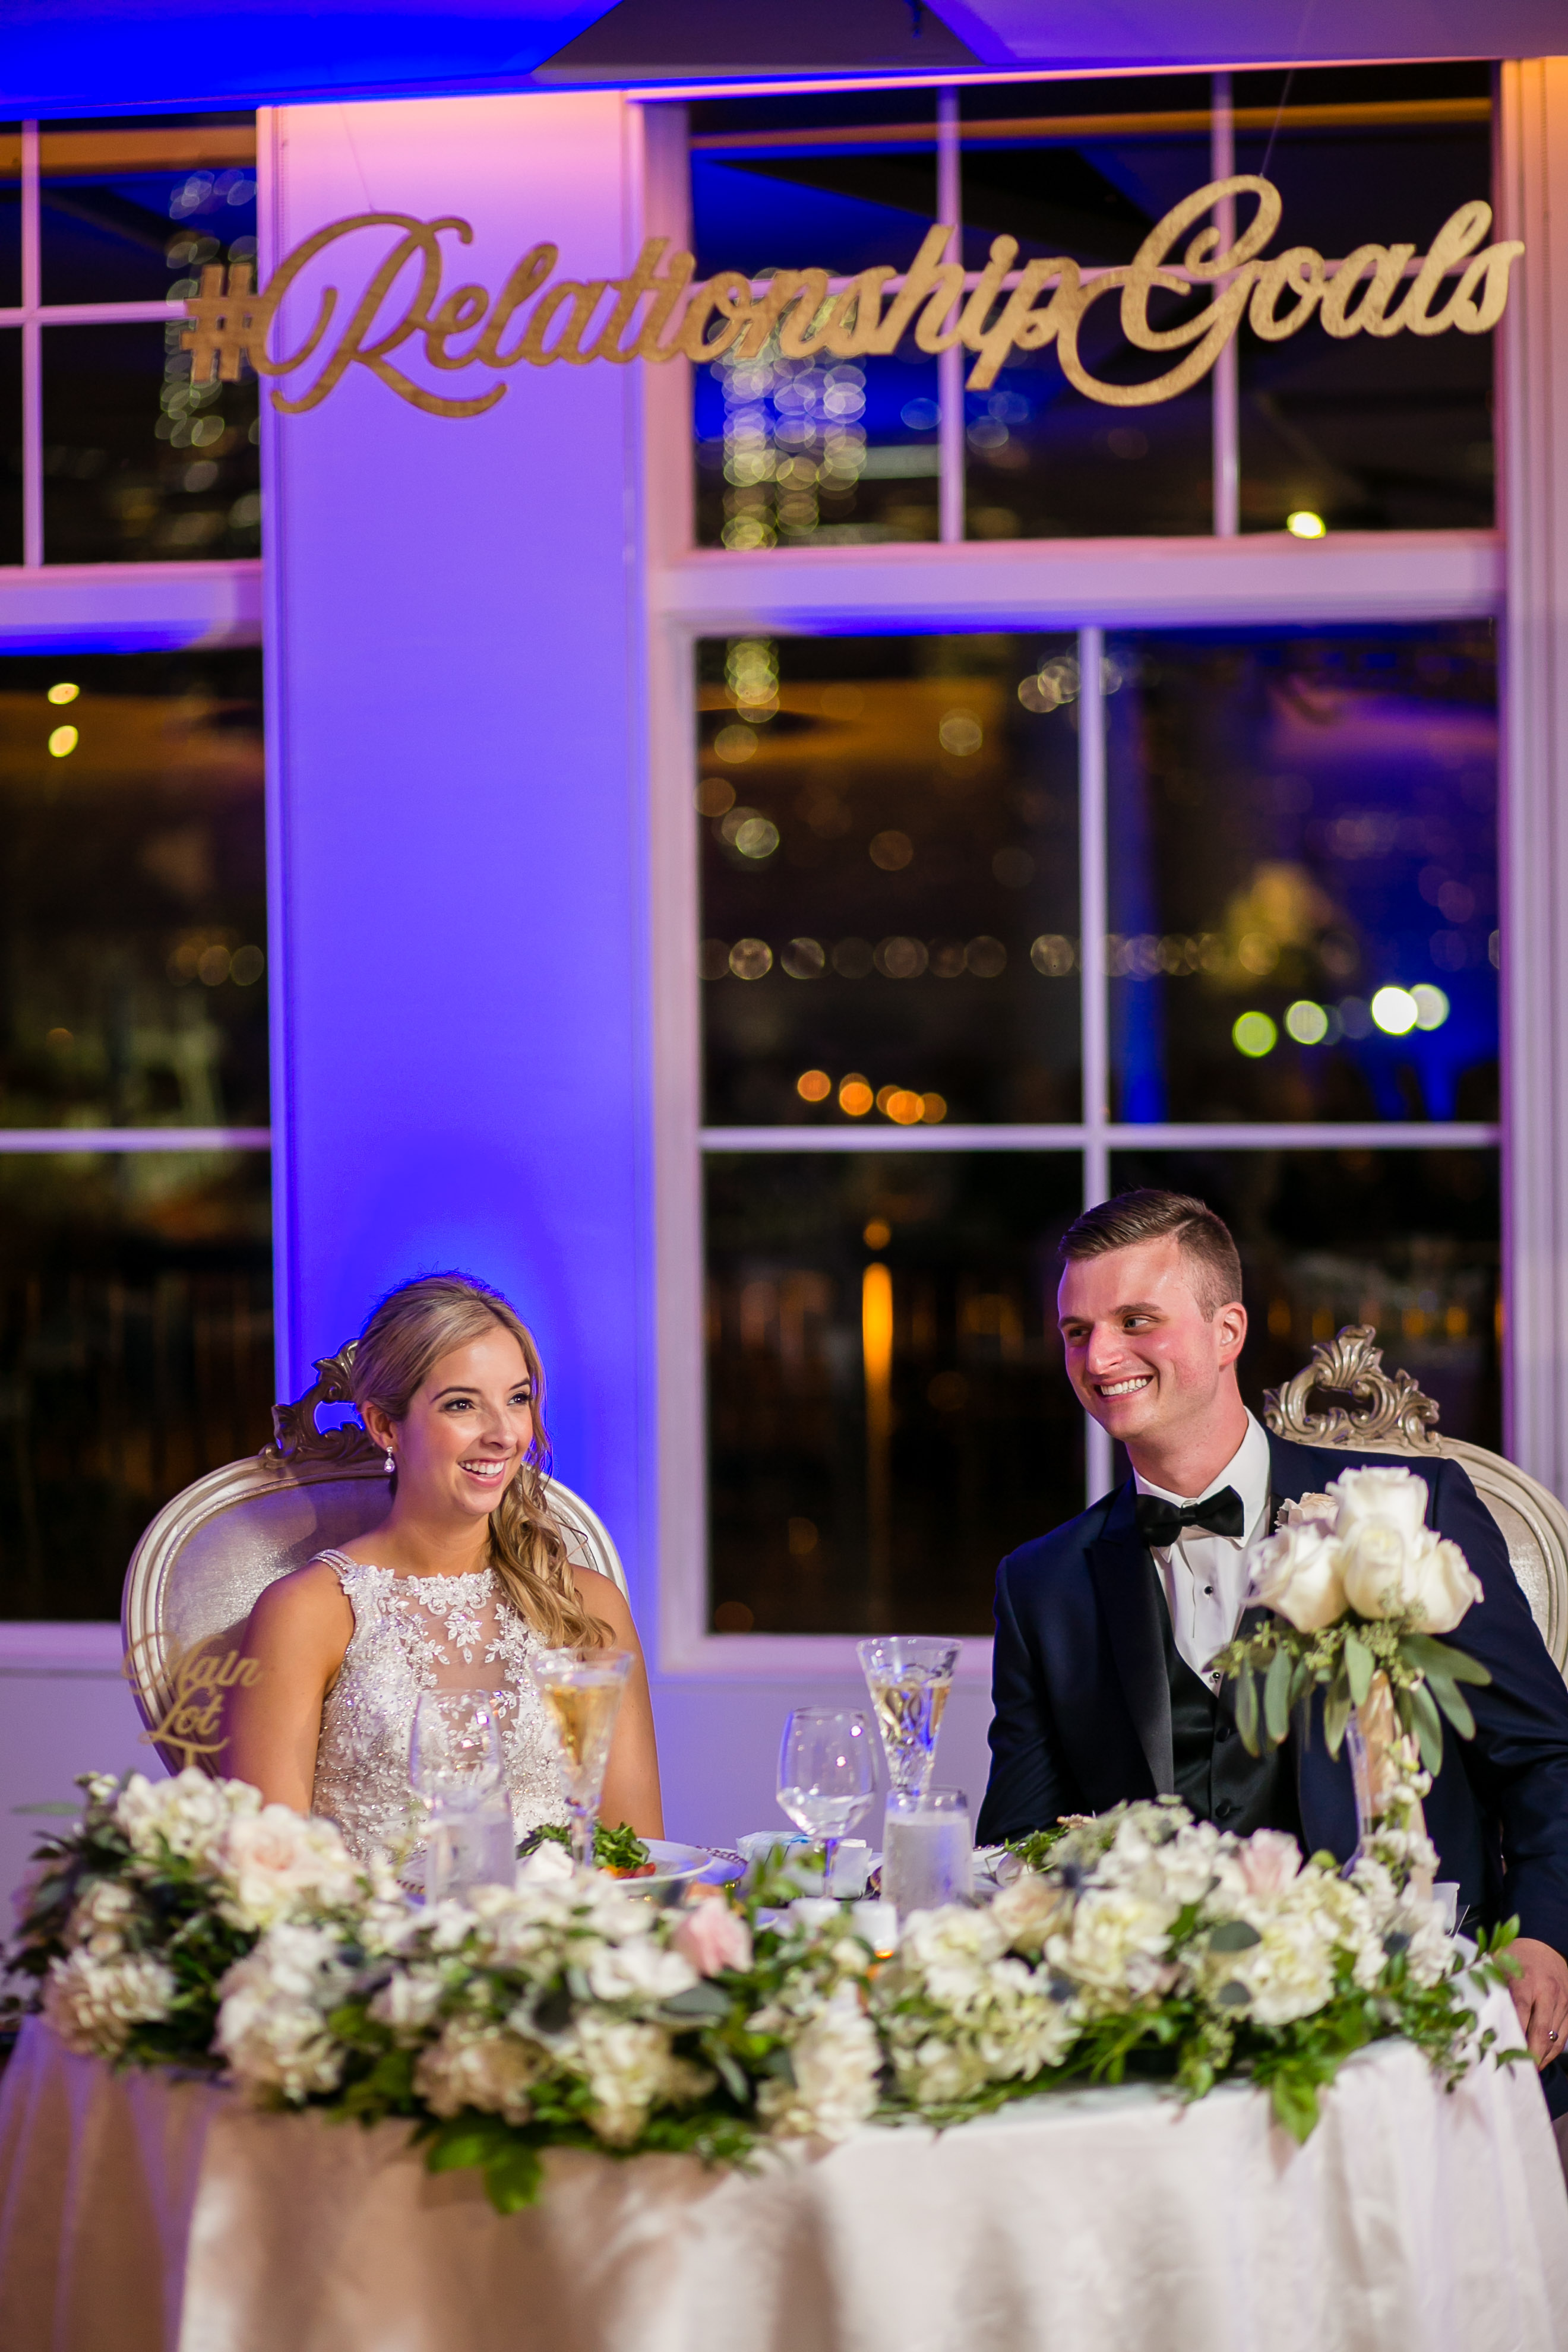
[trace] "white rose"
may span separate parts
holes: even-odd
[[[1287,1528],[1307,1521],[1318,1522],[1331,1530],[1335,1525],[1339,1507],[1336,1497],[1329,1492],[1314,1491],[1297,1498],[1289,1498],[1281,1504],[1276,1517],[1276,1528]]]
[[[229,1883],[229,1890],[220,1900],[220,1909],[232,1923],[245,1928],[264,1929],[300,1909],[351,1902],[358,1889],[357,1869],[334,1822],[305,1816],[282,1804],[273,1802],[256,1814],[233,1819],[216,1843],[212,1858]]]
[[[1252,1921],[1261,1940],[1241,1952],[1211,1955],[1204,1969],[1211,1995],[1235,1984],[1247,1994],[1244,2011],[1260,2024],[1278,2027],[1311,2014],[1325,2005],[1332,1994],[1334,1980],[1333,1942],[1309,1909],[1294,1910],[1262,1910]],[[1227,2015],[1237,2011],[1226,2003]]]
[[[1038,1873],[1026,1872],[999,1892],[991,1906],[991,1916],[1013,1949],[1038,1953],[1048,1935],[1062,1927],[1072,1898],[1068,1892]]]
[[[1409,1615],[1427,1633],[1438,1634],[1452,1631],[1484,1591],[1457,1545],[1423,1528],[1413,1538],[1387,1521],[1366,1520],[1342,1544],[1346,1596],[1361,1615],[1373,1620]]]
[[[48,2024],[67,2048],[79,2053],[117,2058],[135,2024],[160,2021],[168,2015],[176,1987],[173,1974],[162,1962],[145,1955],[128,1955],[102,1961],[83,1949],[51,1963],[43,1995],[43,2011]]]
[[[1429,1486],[1416,1473],[1396,1466],[1368,1466],[1348,1468],[1331,1482],[1328,1491],[1337,1504],[1336,1532],[1342,1538],[1350,1535],[1367,1519],[1391,1523],[1412,1540],[1424,1529],[1429,1499]]]
[[[1161,1984],[1167,1960],[1169,1932],[1180,1906],[1154,1902],[1129,1891],[1089,1888],[1077,1901],[1068,1935],[1050,1941],[1050,1958],[1072,1978],[1114,2000],[1140,1998]]]
[[[1305,1518],[1263,1539],[1250,1553],[1250,1600],[1276,1611],[1300,1632],[1315,1632],[1333,1622],[1345,1612],[1346,1596],[1341,1575],[1340,1546],[1321,1521]]]
[[[435,1970],[418,1968],[399,1968],[369,2003],[369,2013],[405,2039],[416,2039],[436,2015],[445,1990],[443,1979]]]

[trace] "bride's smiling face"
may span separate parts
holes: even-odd
[[[479,1520],[488,1517],[521,1465],[533,1434],[532,1387],[523,1352],[512,1334],[498,1324],[491,1332],[438,1358],[399,1423],[370,1412],[365,1416],[377,1444],[390,1444],[397,1461],[399,1503],[425,1511],[453,1512]]]

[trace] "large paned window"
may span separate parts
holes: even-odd
[[[1127,408],[1094,403],[1068,385],[1053,348],[1016,353],[984,388],[965,387],[973,356],[959,347],[933,357],[906,338],[887,356],[794,355],[776,333],[762,352],[695,370],[698,542],[737,550],[900,541],[1173,535],[1279,530],[1297,513],[1331,530],[1488,528],[1493,520],[1492,351],[1486,337],[1331,338],[1315,325],[1285,341],[1261,341],[1247,324],[1210,375],[1171,401]],[[807,265],[828,272],[828,297],[858,271],[882,264],[902,273],[934,221],[950,225],[973,290],[998,236],[1016,239],[1016,264],[1066,254],[1092,274],[1130,262],[1150,230],[1183,197],[1237,171],[1271,179],[1284,203],[1271,253],[1309,245],[1332,264],[1371,240],[1424,252],[1458,206],[1491,194],[1491,72],[1486,65],[1417,65],[980,85],[957,90],[710,100],[691,108],[691,230],[700,274],[736,268],[755,281]],[[1114,299],[1087,313],[1081,355],[1092,375],[1112,386],[1135,386],[1169,364],[1123,342]],[[1184,298],[1164,291],[1149,310],[1156,328],[1180,321]]]
[[[193,386],[182,304],[208,264],[256,263],[256,120],[247,113],[0,126],[0,564],[127,563],[256,556],[260,546],[259,434],[256,381]]]
[[[170,1495],[204,1472],[265,1441],[272,1388],[264,827],[259,655],[241,650],[177,655],[69,655],[0,658],[0,1368],[7,1469],[0,1484],[0,1616],[58,1619],[114,1617],[127,1558],[142,1528]]]
[[[700,868],[710,1629],[717,1633],[846,1633],[897,1624],[984,1634],[997,1556],[1082,1505],[1087,1453],[1054,1339],[1055,1243],[1085,1200],[1141,1181],[1199,1192],[1231,1219],[1243,1252],[1254,1323],[1242,1374],[1253,1403],[1344,1322],[1370,1322],[1441,1404],[1446,1431],[1500,1443],[1496,674],[1488,624],[1442,625],[748,637],[700,644],[696,851]],[[1100,1440],[1087,1465],[1096,1492],[1112,1467]]]

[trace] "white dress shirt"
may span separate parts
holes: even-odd
[[[1242,1500],[1245,1534],[1237,1539],[1194,1527],[1184,1529],[1172,1548],[1150,1549],[1163,1584],[1176,1650],[1191,1668],[1215,1689],[1221,1679],[1211,1668],[1212,1658],[1234,1637],[1245,1606],[1247,1580],[1244,1564],[1247,1549],[1266,1533],[1271,1479],[1269,1444],[1262,1424],[1248,1412],[1247,1433],[1232,1459],[1197,1496],[1172,1495],[1135,1472],[1136,1491],[1184,1507],[1232,1486]]]

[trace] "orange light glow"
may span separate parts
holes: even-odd
[[[871,1110],[875,1099],[872,1090],[863,1076],[858,1074],[850,1074],[841,1082],[838,1091],[839,1108],[851,1118],[862,1118]]]
[[[811,1069],[803,1073],[796,1080],[796,1090],[801,1098],[811,1103],[818,1103],[826,1100],[832,1092],[832,1081],[827,1073],[818,1069]]]

